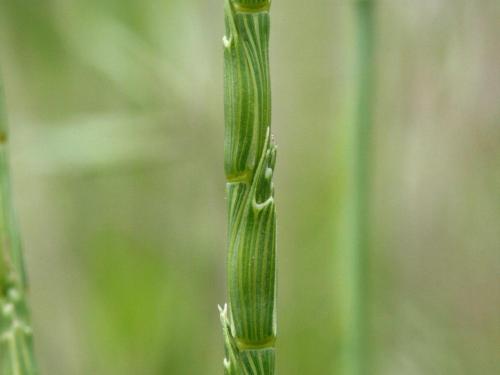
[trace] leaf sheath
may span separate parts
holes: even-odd
[[[270,132],[271,104],[268,49],[270,24],[269,17],[270,1],[240,1],[226,0],[225,12],[226,34],[224,38],[225,128],[225,169],[227,181],[228,227],[228,252],[227,271],[229,302],[228,308],[221,309],[221,319],[226,340],[226,358],[224,362],[227,374],[250,375],[265,375],[274,374],[276,327],[276,224],[273,179],[276,156],[276,147]]]

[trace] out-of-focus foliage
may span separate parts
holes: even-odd
[[[115,374],[219,374],[222,370],[223,346],[216,305],[225,301],[225,211],[223,161],[222,71],[223,0],[120,0],[8,0],[0,2],[0,60],[3,72],[12,139],[11,154],[15,199],[21,224],[31,284],[31,298],[37,352],[43,373],[52,375]],[[370,305],[374,374],[498,374],[500,286],[498,282],[500,207],[500,80],[498,43],[500,6],[497,0],[384,1],[377,2],[377,80],[373,162],[374,168],[370,279]],[[274,126],[280,153],[276,176],[278,215],[279,291],[278,373],[292,375],[333,373],[337,351],[333,287],[339,280],[334,271],[334,221],[344,174],[337,145],[350,121],[354,39],[352,1],[275,1],[273,5],[271,44]]]

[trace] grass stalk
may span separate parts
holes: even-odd
[[[228,304],[220,309],[225,341],[226,355],[224,365],[226,375],[274,375],[276,328],[276,229],[274,189],[272,180],[276,157],[276,148],[270,131],[271,113],[271,102],[268,52],[270,21],[269,12],[270,0],[225,0],[225,16],[226,34],[224,38],[225,134],[225,171],[227,182],[228,226],[228,247],[227,272]]]
[[[370,243],[371,171],[374,83],[375,64],[374,57],[374,2],[370,0],[355,0],[352,6],[354,39],[349,45],[354,46],[352,58],[353,64],[350,88],[346,95],[346,117],[345,126],[338,126],[335,140],[336,144],[335,167],[337,172],[335,190],[338,195],[335,222],[335,265],[336,335],[338,354],[334,363],[335,373],[341,375],[367,375],[372,373],[369,326],[370,291],[369,278]]]
[[[3,93],[0,80],[0,375],[32,375],[37,374],[34,356],[31,324],[27,302],[27,279],[25,271],[20,238],[15,218],[12,200],[10,177],[8,164],[7,145],[8,140],[6,118],[3,102]]]
[[[351,253],[345,256],[345,276],[347,292],[344,299],[346,315],[344,319],[343,335],[341,341],[343,356],[341,375],[367,375],[373,372],[369,370],[370,342],[368,325],[369,317],[369,300],[370,296],[368,279],[369,245],[370,188],[372,121],[373,114],[374,48],[374,18],[373,13],[374,3],[370,0],[356,0],[355,5],[356,61],[353,114],[351,131],[348,144],[349,172],[350,188],[347,194],[347,221],[349,236],[349,242],[344,250]]]

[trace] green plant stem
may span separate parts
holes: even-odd
[[[276,284],[275,280],[276,236],[274,189],[272,180],[276,156],[276,149],[270,132],[271,104],[268,49],[270,20],[269,16],[270,0],[226,0],[225,7],[226,34],[224,38],[225,85],[225,170],[227,181],[228,223],[228,249],[227,272],[229,302],[227,306],[220,309],[225,340],[226,356],[224,361],[225,373],[232,375],[274,375],[276,328]]]
[[[373,57],[374,43],[373,1],[369,0],[358,0],[355,5],[357,38],[356,43],[356,76],[357,80],[354,99],[355,100],[352,133],[350,137],[349,155],[351,170],[351,188],[348,194],[348,217],[352,242],[345,250],[353,252],[347,258],[346,270],[348,290],[352,293],[344,300],[348,307],[349,315],[345,320],[343,345],[345,345],[344,352],[343,375],[367,375],[373,373],[369,369],[369,341],[368,326],[369,314],[368,310],[370,296],[368,278],[369,269],[368,264],[369,259],[370,171],[373,100],[374,61]]]
[[[7,143],[8,137],[7,132],[6,117],[4,112],[2,87],[0,81],[0,375],[33,375],[37,373],[34,356],[32,337],[32,332],[27,304],[27,284],[22,255],[21,242],[16,223],[12,201],[7,152]]]

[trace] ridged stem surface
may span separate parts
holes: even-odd
[[[271,108],[268,50],[270,24],[269,15],[270,1],[242,1],[226,0],[225,7],[226,34],[224,38],[225,132],[225,170],[227,181],[228,227],[228,258],[227,263],[228,305],[221,309],[221,319],[225,336],[226,356],[224,361],[225,373],[232,375],[267,375],[274,374],[276,327],[276,276],[276,227],[273,178],[276,155],[276,150],[270,130]]]
[[[0,81],[0,375],[33,375],[37,374],[34,357],[32,338],[32,332],[27,304],[27,284],[22,255],[21,243],[14,215],[11,192],[7,153],[7,128],[3,102],[3,92]]]

